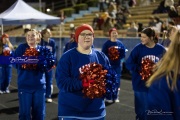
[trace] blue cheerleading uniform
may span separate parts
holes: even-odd
[[[105,67],[110,65],[107,57],[101,52],[92,49],[92,53],[88,55],[86,54],[79,53],[76,49],[77,48],[73,48],[62,55],[61,59],[59,61],[56,71],[56,79],[57,85],[60,91],[59,90],[58,101],[58,116],[61,118],[73,118],[86,120],[87,119],[92,119],[90,120],[104,118],[106,114],[105,107],[104,99],[102,98],[96,98],[92,99],[84,97],[84,94],[82,93],[83,85],[82,87],[82,82],[80,78],[79,68],[87,64],[95,62],[95,63],[100,64]]]
[[[0,89],[1,91],[5,93],[9,93],[9,86],[11,81],[12,75],[12,65],[10,64],[1,64],[1,72],[0,70],[1,74]],[[9,48],[8,47],[8,45],[3,45],[3,49]],[[10,57],[12,55],[13,51],[10,50]]]
[[[169,39],[164,39],[166,40],[161,40],[160,43],[162,45],[165,47],[169,47],[169,46],[171,42],[171,40]]]
[[[145,84],[147,82],[144,80],[142,80],[142,78],[140,74],[141,67],[141,63],[143,59],[149,58],[151,60],[155,63],[157,63],[162,57],[166,50],[165,49],[163,46],[157,43],[153,48],[149,48],[141,43],[135,46],[135,47],[130,54],[130,55],[126,61],[126,65],[127,69],[131,72],[132,76],[132,84],[134,92],[135,98],[134,96],[135,102],[135,107],[136,119],[142,120],[146,120],[146,117],[145,112],[147,109],[147,95],[148,89]]]
[[[52,81],[53,83],[53,69],[49,71],[47,71],[45,72],[46,84],[46,98],[51,98],[51,97],[53,90]],[[42,39],[40,44],[41,46],[45,46],[46,48],[50,49],[50,50],[54,56],[54,60],[56,58],[56,54],[55,49],[56,51],[55,42],[54,40],[50,38],[49,41],[50,42],[47,42]]]
[[[146,112],[147,112],[147,119],[150,120],[179,120],[180,118],[180,83],[180,75],[178,77],[177,84],[176,84],[177,86],[178,87],[173,90],[170,89],[167,83],[166,77],[163,77],[158,80],[154,81],[154,82],[150,87],[148,93],[148,108]],[[170,83],[171,85],[171,80]]]
[[[46,87],[45,74],[42,72],[38,70],[30,70],[22,69],[22,65],[20,64],[16,64],[15,66],[17,70],[18,78],[17,85],[18,83],[18,88],[19,106],[19,120],[24,120],[26,119],[31,120],[29,119],[38,120],[44,120],[45,118],[45,93]],[[28,44],[26,43],[22,44],[21,43],[15,51],[14,56],[23,56],[23,55],[28,47],[29,48]]]
[[[64,53],[69,50],[73,48],[77,47],[77,42],[75,40],[74,42],[70,42],[66,43],[65,47],[63,51],[63,53]]]
[[[117,75],[118,83],[118,87],[120,87],[120,83],[121,71],[122,66],[121,61],[124,57],[125,59],[125,47],[123,43],[121,41],[117,40],[114,42],[110,41],[112,40],[107,40],[104,44],[102,48],[102,52],[108,57],[111,65],[114,70],[116,71]],[[119,58],[115,60],[111,60],[108,52],[108,49],[112,47],[116,47],[118,50],[119,54]]]

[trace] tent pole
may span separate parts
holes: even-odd
[[[1,24],[1,33],[3,36],[3,30],[4,32],[3,28],[3,24]]]
[[[42,11],[42,2],[43,1],[39,0],[39,11],[43,12]]]

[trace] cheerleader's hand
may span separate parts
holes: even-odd
[[[95,82],[93,81],[95,80],[83,80],[82,83],[83,88],[84,87],[88,87]]]

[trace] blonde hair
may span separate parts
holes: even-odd
[[[38,44],[39,43],[38,39],[39,41],[41,39],[41,35],[40,34],[37,30],[33,29],[29,29],[26,33],[26,37],[28,36],[28,32],[34,32],[36,36],[36,43],[34,44]],[[27,39],[28,38],[26,38],[26,39]]]
[[[153,82],[159,78],[164,77],[162,76],[166,76],[166,79],[169,86],[172,90],[175,88],[176,88],[177,79],[178,75],[180,72],[180,32],[177,28],[176,26],[176,30],[173,34],[174,38],[173,36],[172,41],[170,45],[168,50],[163,57],[157,64],[157,65],[154,70],[154,73],[147,82],[146,85],[149,87]],[[169,84],[170,80],[172,80],[172,84],[171,85]]]

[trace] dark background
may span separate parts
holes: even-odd
[[[0,13],[1,13],[7,9],[14,3],[18,0],[0,0]],[[64,2],[68,0],[41,0],[41,2],[45,2],[46,5],[51,5],[54,1],[54,3],[61,2],[61,4],[66,3]],[[26,2],[26,3],[30,2],[34,2],[39,3],[39,0],[22,0]],[[87,0],[81,1],[83,0],[75,0],[78,2],[76,3],[81,3],[86,1]],[[69,3],[69,0],[68,1]]]
[[[0,13],[1,13],[7,9],[14,3],[18,0],[0,0]],[[47,4],[51,4],[53,2],[57,2],[60,0],[41,0],[41,2],[45,2]],[[39,0],[22,0],[25,1],[26,3],[29,2],[39,2]],[[61,0],[63,1],[65,0]]]

